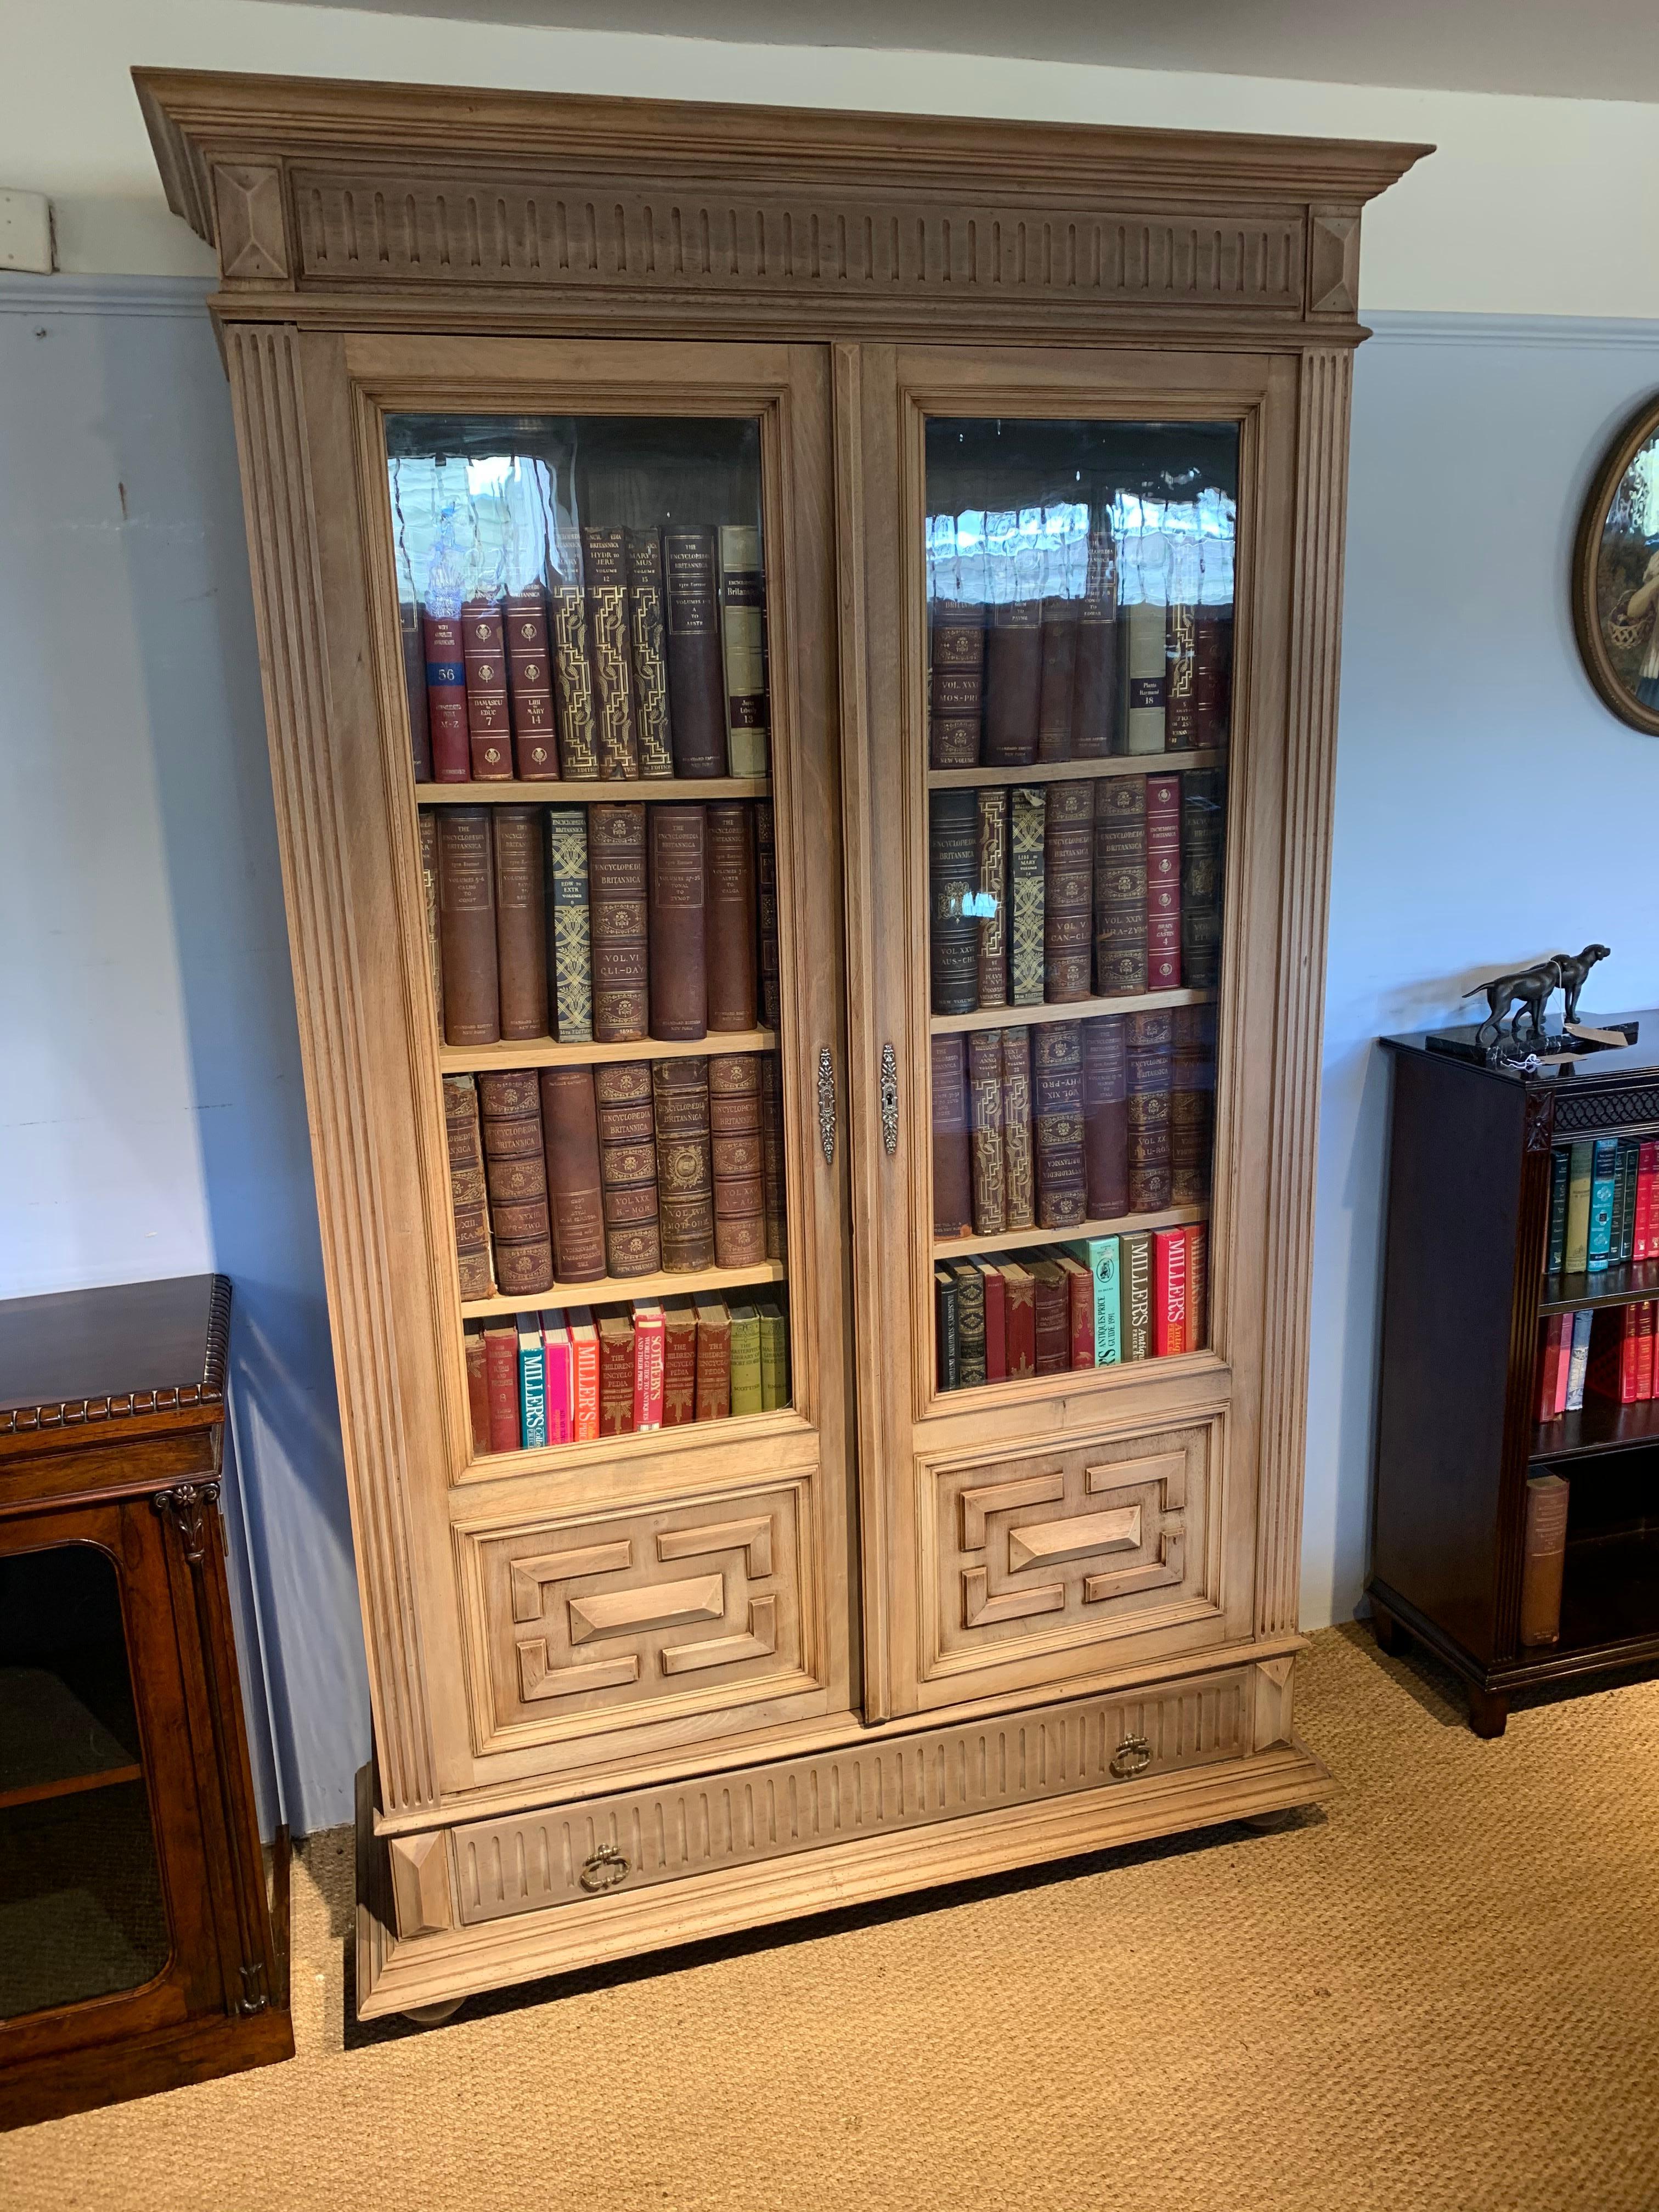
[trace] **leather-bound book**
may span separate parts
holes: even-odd
[[[638,780],[640,758],[634,708],[633,665],[624,533],[621,528],[583,527],[580,533],[600,779]]]
[[[592,997],[586,809],[579,805],[547,808],[550,983],[554,1033],[561,1042],[587,1042],[592,1039]]]
[[[475,1077],[469,1074],[445,1076],[443,1082],[447,1139],[461,1298],[467,1301],[495,1296],[490,1245],[488,1197]]]
[[[1181,986],[1181,778],[1155,775],[1146,779],[1146,804],[1147,989],[1157,991],[1176,988]]]
[[[648,967],[651,1035],[659,1040],[684,1042],[701,1040],[708,1032],[706,809],[701,805],[653,805],[647,811],[649,860]]]
[[[1146,778],[1134,775],[1102,778],[1096,785],[1095,807],[1094,923],[1096,988],[1100,996],[1140,994],[1147,989],[1147,942]]]
[[[666,613],[666,641],[670,719],[675,774],[681,777],[720,777],[726,774],[726,712],[714,531],[706,526],[668,527],[663,536]]]
[[[758,1056],[752,1054],[713,1054],[708,1062],[714,1195],[715,1261],[720,1267],[750,1267],[765,1259],[764,1184]]]
[[[972,1214],[975,1233],[979,1236],[1001,1234],[1006,1228],[1006,1190],[1003,1153],[1002,1076],[1002,1032],[997,1029],[971,1031],[967,1038],[970,1136]]]
[[[1032,1132],[1032,1101],[1030,1030],[1024,1026],[1002,1029],[1003,1139],[1006,1225],[1010,1231],[1033,1227],[1036,1223],[1036,1188]]]
[[[661,1261],[651,1062],[604,1063],[593,1070],[608,1275],[622,1279],[659,1272]]]
[[[1170,1095],[1172,1072],[1173,1025],[1170,1012],[1163,1010],[1126,1016],[1129,1212],[1135,1214],[1163,1211],[1172,1204]]]
[[[544,858],[540,808],[501,806],[492,810],[501,1034],[502,1041],[520,1042],[548,1036],[550,1008],[547,971],[548,925]]]
[[[1010,846],[1009,881],[1011,1002],[1016,1006],[1041,1005],[1043,996],[1045,945],[1045,854],[1046,799],[1042,787],[1022,787],[1010,792]]]
[[[487,1325],[483,1333],[489,1425],[489,1448],[492,1452],[516,1451],[522,1448],[517,1326],[511,1318]]]
[[[477,1080],[496,1279],[502,1296],[526,1296],[550,1290],[554,1278],[538,1081],[535,1070],[485,1073]]]
[[[1110,1221],[1128,1211],[1127,1048],[1122,1016],[1108,1015],[1083,1022],[1085,1153],[1087,1218]]]
[[[481,1320],[464,1323],[465,1356],[471,1445],[474,1455],[483,1455],[490,1450],[489,1399],[483,1326]]]
[[[769,769],[769,719],[763,566],[759,530],[751,526],[726,525],[719,529],[720,583],[727,726],[727,773],[735,777],[764,777]]]
[[[1070,1368],[1070,1292],[1066,1274],[1054,1259],[1040,1258],[1030,1262],[1030,1271],[1034,1288],[1035,1371],[1040,1374],[1061,1373]]]
[[[599,1356],[599,1430],[602,1436],[630,1434],[635,1427],[635,1326],[631,1314],[622,1309],[609,1309],[597,1313]]]
[[[1065,1020],[1036,1027],[1033,1037],[1033,1105],[1036,1178],[1037,1226],[1061,1231],[1079,1226],[1088,1218],[1084,1153],[1084,1102],[1081,1023]]]
[[[646,808],[641,803],[605,803],[588,808],[588,856],[594,1038],[606,1042],[641,1041],[647,1035],[648,987]]]
[[[1093,1273],[1069,1253],[1058,1252],[1049,1255],[1066,1279],[1068,1297],[1068,1365],[1073,1369],[1091,1369],[1096,1364],[1095,1286]]]
[[[1097,526],[1090,536],[1085,592],[1079,608],[1075,663],[1073,717],[1073,757],[1078,759],[1103,758],[1120,751],[1121,685],[1118,671],[1119,629],[1115,547],[1109,526]]]
[[[501,1041],[492,836],[489,809],[469,807],[445,807],[439,815],[438,843],[439,900],[446,1041],[453,1047],[473,1047]]]
[[[1198,744],[1197,679],[1195,639],[1200,568],[1197,542],[1186,540],[1176,546],[1170,571],[1170,592],[1165,626],[1165,744],[1169,751],[1190,750]]]
[[[514,774],[502,611],[500,605],[477,599],[465,603],[460,611],[472,780],[478,781],[512,780]]]
[[[1218,986],[1223,922],[1223,877],[1225,832],[1225,779],[1220,770],[1194,770],[1181,776],[1181,940],[1182,982],[1189,988],[1213,988]]]
[[[952,1268],[940,1264],[934,1270],[938,1389],[951,1392],[960,1387],[960,1348],[957,1279]]]
[[[732,1329],[731,1378],[732,1412],[734,1417],[763,1411],[760,1327],[758,1309],[752,1301],[733,1303],[730,1309]]]
[[[981,787],[976,792],[977,884],[978,892],[977,957],[978,1006],[982,1009],[1008,1004],[1009,975],[1008,846],[1009,793],[1005,787]]]
[[[984,701],[985,608],[979,604],[940,600],[933,605],[930,628],[929,766],[936,769],[975,767],[980,760]]]
[[[522,781],[556,781],[560,774],[552,687],[553,680],[546,599],[539,582],[505,599],[502,611],[516,775]]]
[[[761,1297],[755,1301],[759,1322],[762,1411],[775,1410],[787,1407],[790,1402],[787,1321],[782,1311],[769,1297]]]
[[[1196,744],[1201,748],[1224,747],[1228,740],[1231,715],[1231,659],[1233,622],[1231,608],[1200,605],[1196,612],[1194,647]]]
[[[557,563],[549,578],[549,609],[555,684],[559,757],[562,776],[576,781],[596,781],[599,773],[597,722],[587,612],[576,541],[568,538],[561,543]]]
[[[1202,1205],[1209,1196],[1216,1066],[1216,1007],[1212,1003],[1178,1007],[1172,1012],[1171,1082],[1170,1104],[1171,1186],[1171,1205]]]
[[[641,777],[649,780],[670,779],[674,774],[668,691],[665,592],[661,534],[655,527],[626,532],[626,554],[629,614],[633,667],[635,720]]]
[[[444,1035],[443,979],[440,911],[439,869],[439,836],[436,811],[423,808],[418,812],[423,899],[427,927],[429,972],[439,1035]]]
[[[556,1066],[539,1070],[539,1085],[556,1280],[563,1285],[602,1280],[607,1271],[598,1121],[593,1070],[587,1066]]]
[[[997,604],[991,608],[987,640],[982,758],[987,765],[1019,767],[1032,765],[1037,757],[1042,653],[1042,602],[1036,599]]]
[[[708,1061],[697,1056],[657,1060],[652,1066],[662,1268],[670,1273],[696,1272],[714,1266],[715,1256]]]
[[[696,1418],[696,1365],[697,1314],[690,1297],[676,1297],[663,1301],[664,1325],[663,1393],[662,1425],[665,1428],[688,1424]]]
[[[981,1278],[985,1335],[986,1379],[988,1383],[1006,1379],[1007,1368],[1006,1288],[1001,1265],[982,1256],[967,1263],[974,1267]]]
[[[1036,1372],[1036,1343],[1035,1285],[1030,1271],[1016,1261],[1000,1261],[1005,1288],[1006,1367],[1007,1379],[1018,1379]]]
[[[752,817],[750,804],[740,800],[712,802],[707,806],[707,1019],[708,1030],[720,1033],[752,1030],[758,1023],[757,921]]]
[[[436,615],[426,611],[422,617],[428,714],[434,780],[443,782],[471,781],[465,663],[459,617]]]
[[[697,1295],[693,1301],[696,1319],[696,1419],[699,1421],[727,1419],[731,1413],[731,1322],[729,1310],[724,1299],[714,1295]]]
[[[973,1233],[971,1155],[966,1040],[962,1034],[944,1034],[931,1038],[931,1093],[934,1236],[951,1238]]]
[[[1159,754],[1165,750],[1166,609],[1161,602],[1136,600],[1122,609],[1122,633],[1125,750],[1129,755]]]
[[[1064,763],[1073,757],[1073,720],[1076,660],[1079,631],[1080,601],[1073,598],[1052,597],[1043,600],[1038,726],[1037,761],[1045,763]]]
[[[763,1164],[763,1191],[766,1256],[772,1260],[787,1260],[787,1197],[781,1071],[777,1053],[769,1052],[760,1055]]]
[[[1044,998],[1050,1003],[1066,1003],[1091,996],[1094,785],[1087,781],[1051,783],[1046,787],[1044,923]]]
[[[951,1269],[956,1283],[959,1387],[981,1387],[987,1381],[987,1340],[984,1279],[981,1271],[970,1261],[958,1261]]]
[[[933,792],[930,797],[929,846],[930,897],[930,964],[933,1012],[943,1015],[972,1012],[978,1005],[977,844],[977,794],[969,789]]]
[[[754,803],[757,900],[759,945],[759,995],[762,1025],[775,1030],[781,1027],[781,974],[775,833],[772,800],[761,799]]]
[[[1571,1486],[1565,1479],[1552,1472],[1530,1475],[1527,1481],[1519,1632],[1521,1645],[1534,1647],[1559,1642]]]
[[[420,606],[412,600],[399,600],[400,641],[409,720],[411,763],[415,781],[421,783],[434,780],[424,644]]]

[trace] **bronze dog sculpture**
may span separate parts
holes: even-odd
[[[1565,998],[1565,1021],[1570,1024],[1577,1020],[1579,997],[1591,968],[1610,957],[1610,949],[1604,945],[1593,943],[1585,946],[1577,956],[1559,953],[1552,957],[1559,971],[1561,984]]]
[[[1535,1041],[1543,1035],[1542,1016],[1545,1004],[1563,981],[1559,959],[1553,957],[1529,970],[1504,975],[1478,984],[1463,995],[1467,998],[1486,992],[1490,1010],[1489,1018],[1480,1024],[1477,1035],[1484,1041],[1486,1030],[1492,1029],[1495,1040],[1511,1002],[1526,1010],[1530,1037]],[[1522,1015],[1518,1011],[1511,1026],[1514,1036],[1519,1040]]]

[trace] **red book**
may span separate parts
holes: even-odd
[[[1540,1323],[1540,1340],[1538,1368],[1538,1397],[1536,1419],[1542,1423],[1556,1419],[1558,1390],[1562,1358],[1562,1335],[1560,1322],[1564,1316],[1546,1316]]]
[[[554,780],[559,777],[545,599],[539,583],[507,599],[502,611],[516,770],[520,780]]]
[[[472,1446],[475,1453],[483,1454],[490,1451],[490,1410],[483,1323],[475,1322],[465,1324],[466,1375]]]
[[[1070,1363],[1070,1302],[1066,1282],[1059,1267],[1048,1257],[1034,1258],[1029,1271],[1034,1287],[1034,1325],[1036,1370],[1040,1375],[1065,1372]]]
[[[633,1431],[637,1432],[659,1430],[664,1425],[665,1388],[665,1318],[661,1304],[654,1300],[636,1302],[634,1315]]]
[[[510,1320],[487,1327],[483,1334],[489,1407],[489,1449],[494,1452],[518,1451],[521,1446],[518,1337],[516,1323]]]
[[[1659,1139],[1643,1140],[1638,1155],[1638,1198],[1632,1257],[1637,1262],[1659,1257]]]
[[[689,1297],[670,1299],[665,1306],[662,1425],[668,1427],[691,1422],[696,1417],[697,1320],[696,1312]]]
[[[1095,1298],[1093,1274],[1069,1255],[1055,1254],[1055,1260],[1066,1279],[1068,1295],[1069,1347],[1070,1366],[1073,1369],[1092,1368],[1095,1364]]]
[[[577,1441],[595,1439],[599,1434],[599,1372],[598,1333],[589,1307],[573,1308],[567,1316],[570,1340],[571,1377],[571,1437]]]
[[[1637,1403],[1639,1395],[1639,1307],[1626,1307],[1622,1310],[1619,1395],[1621,1404]]]
[[[1007,1377],[1011,1379],[1030,1375],[1036,1370],[1035,1285],[1030,1273],[1016,1261],[999,1262],[1005,1285],[1006,1300],[1006,1352]]]
[[[1181,979],[1181,782],[1179,776],[1149,775],[1146,780],[1146,805],[1147,928],[1147,989],[1153,992],[1180,988]]]
[[[1182,1233],[1187,1243],[1188,1348],[1192,1351],[1206,1347],[1208,1340],[1207,1224],[1200,1222],[1185,1227]]]
[[[464,604],[460,619],[472,778],[476,780],[513,780],[514,769],[511,745],[507,667],[501,607],[482,599]]]
[[[1000,1267],[992,1261],[982,1260],[976,1261],[984,1282],[987,1382],[1005,1379],[1007,1372],[1006,1313],[1006,1287]]]
[[[624,1311],[600,1314],[598,1323],[599,1347],[599,1431],[602,1436],[631,1434],[634,1425],[635,1387],[634,1323],[630,1314]]]
[[[1616,1402],[1632,1402],[1636,1380],[1635,1330],[1629,1325],[1634,1308],[1601,1308],[1594,1312],[1585,1384],[1586,1397],[1591,1395]]]
[[[1153,1254],[1153,1356],[1162,1357],[1182,1353],[1188,1349],[1187,1241],[1183,1230],[1176,1229],[1155,1231]]]
[[[1655,1395],[1655,1359],[1656,1303],[1648,1299],[1637,1309],[1636,1351],[1637,1374],[1636,1397],[1638,1402],[1651,1401]]]
[[[458,618],[426,613],[422,619],[428,714],[434,780],[439,781],[465,781],[471,780],[465,670],[460,626]]]

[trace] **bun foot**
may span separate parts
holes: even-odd
[[[1478,1737],[1487,1740],[1501,1737],[1505,1730],[1509,1710],[1508,1698],[1471,1684],[1468,1691],[1470,1728]]]
[[[403,2016],[412,2023],[425,2027],[441,2026],[453,2017],[465,2002],[465,1997],[459,1997],[427,2005],[406,2008]]]

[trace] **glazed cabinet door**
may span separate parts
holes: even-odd
[[[886,1715],[1209,1658],[1254,1632],[1264,1360],[1271,1348],[1268,1232],[1279,1164],[1273,1109],[1285,797],[1285,645],[1297,419],[1296,359],[1199,354],[873,348],[838,356],[843,518],[865,552],[842,679],[861,732],[848,796],[853,878],[871,887],[852,934],[860,1266],[869,1707]]]

